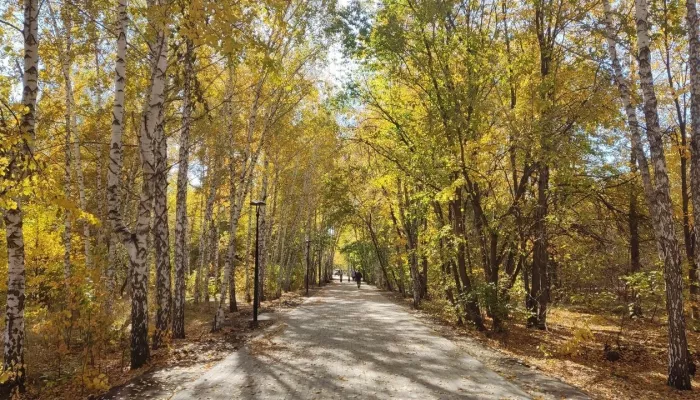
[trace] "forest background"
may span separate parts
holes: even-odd
[[[261,296],[266,301],[303,288],[308,268],[313,285],[329,281],[334,268],[360,269],[368,281],[403,298],[435,318],[582,387],[599,397],[689,397],[700,344],[697,220],[700,216],[700,45],[696,0],[576,0],[400,0],[337,2],[322,0],[211,1],[7,0],[0,5],[0,195],[5,235],[0,239],[0,301],[6,306],[2,390],[49,398],[57,393],[100,393],[131,368],[137,370],[187,340],[192,315],[206,315],[208,330],[219,332],[251,298],[252,236],[260,228]],[[266,200],[258,221],[251,200]]]

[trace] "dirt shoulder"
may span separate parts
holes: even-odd
[[[301,304],[304,298],[298,293],[286,293],[279,299],[263,303],[258,328],[251,327],[252,307],[248,304],[239,304],[239,312],[226,314],[226,322],[220,332],[211,332],[211,323],[215,310],[215,305],[194,307],[190,311],[192,315],[188,322],[187,339],[172,341],[167,348],[154,352],[150,365],[135,371],[122,372],[122,379],[104,395],[93,397],[105,400],[114,400],[142,398],[155,399],[168,399],[185,384],[195,380],[231,353],[236,351],[275,323],[279,315]]]

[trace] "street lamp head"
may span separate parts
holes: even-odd
[[[262,200],[254,200],[250,202],[250,204],[256,206],[260,206],[265,205],[265,202]]]

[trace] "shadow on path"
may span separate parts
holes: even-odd
[[[185,385],[185,389],[173,396],[174,400],[197,399],[341,399],[351,398],[374,399],[518,399],[529,398],[528,394],[462,351],[452,342],[438,335],[399,305],[394,304],[373,287],[365,286],[358,290],[355,284],[334,282],[296,309],[281,317],[278,325],[237,352],[232,354],[194,382]]]

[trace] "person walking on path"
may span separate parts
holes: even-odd
[[[339,272],[340,280],[341,284],[343,281],[343,271],[341,270]]]
[[[354,278],[357,283],[358,290],[360,288],[361,284],[362,277],[362,273],[360,271],[356,271],[354,274]]]

